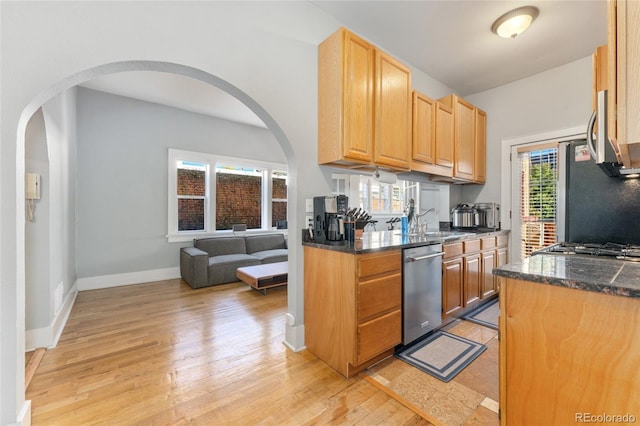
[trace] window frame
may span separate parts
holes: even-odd
[[[288,182],[288,168],[287,164],[269,162],[233,157],[223,156],[206,153],[173,149],[168,148],[168,184],[167,191],[168,205],[167,238],[168,242],[181,242],[190,241],[194,238],[199,238],[211,236],[228,236],[233,234],[233,230],[216,230],[216,192],[215,171],[217,165],[231,165],[241,167],[263,169],[262,186],[262,198],[261,227],[257,229],[247,230],[247,233],[258,233],[271,230],[272,207],[272,190],[271,175],[274,170],[287,172],[287,184]],[[205,231],[196,230],[178,231],[178,210],[177,173],[179,161],[183,161],[204,164],[207,169],[205,175],[206,196],[205,203]]]

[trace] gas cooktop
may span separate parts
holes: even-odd
[[[640,246],[609,242],[605,243],[588,243],[566,242],[562,242],[540,249],[531,254],[552,254],[575,255],[584,255],[612,257],[623,260],[640,261]]]

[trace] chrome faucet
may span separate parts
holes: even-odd
[[[417,232],[420,232],[421,230],[420,218],[426,215],[431,212],[435,212],[438,213],[438,212],[435,208],[431,208],[421,213],[418,213],[414,216],[416,216],[416,224]],[[428,219],[426,222],[426,228],[428,228]]]

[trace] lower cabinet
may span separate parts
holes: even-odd
[[[443,270],[442,287],[443,285],[442,294],[443,318],[451,316],[462,309],[464,305],[463,294],[463,262],[462,257],[458,257],[451,259],[444,259],[442,266]]]
[[[381,359],[392,354],[395,346],[402,341],[402,293],[401,250],[394,250],[356,255],[327,249],[304,246],[304,285],[305,344],[309,351],[346,377],[350,377]]]
[[[499,290],[497,277],[493,277],[493,268],[507,263],[508,251],[508,236],[503,235],[478,238],[474,238],[448,243],[443,246],[445,254],[443,258],[442,273],[442,308],[443,319],[451,317],[459,316],[461,312],[472,308],[484,299],[495,295]]]
[[[501,412],[500,425],[573,425],[583,423],[612,424],[637,424],[640,414],[640,305],[640,299],[501,277],[502,285],[500,296],[499,343],[499,403]]]
[[[481,298],[482,292],[481,283],[482,285],[481,276],[481,272],[483,269],[481,263],[481,258],[480,254],[476,253],[464,256],[464,275],[463,279],[464,285],[464,301],[465,299],[464,307],[469,306],[477,302]]]

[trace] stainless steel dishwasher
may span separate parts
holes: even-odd
[[[407,345],[438,327],[442,324],[442,258],[444,254],[441,244],[430,245],[403,250],[403,345]]]

